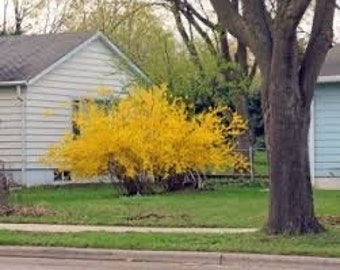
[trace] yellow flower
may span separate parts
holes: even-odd
[[[192,117],[188,115],[186,103],[179,99],[168,101],[166,85],[152,87],[148,89],[138,87],[125,99],[116,105],[110,107],[98,105],[93,101],[88,101],[81,106],[74,120],[81,134],[76,137],[69,133],[56,145],[51,148],[46,155],[45,162],[61,169],[71,171],[73,175],[81,177],[91,177],[109,173],[113,173],[120,177],[135,179],[142,175],[153,181],[157,178],[162,179],[175,173],[184,173],[190,170],[202,172],[208,169],[233,168],[240,170],[247,170],[247,161],[243,155],[235,152],[234,141],[246,128],[246,124],[238,114],[233,114],[230,122],[227,126],[219,115],[225,108],[212,108],[206,113]]]
[[[102,86],[98,88],[97,91],[100,96],[107,97],[111,95],[111,91],[108,87]]]

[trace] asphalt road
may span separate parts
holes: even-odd
[[[117,270],[125,269],[123,270],[219,270],[223,269],[232,270],[239,270],[243,269],[252,270],[289,270],[299,269],[304,270],[339,270],[339,264],[333,265],[328,263],[322,264],[315,264],[307,261],[303,262],[284,262],[280,261],[276,262],[267,262],[260,260],[257,262],[248,262],[240,259],[239,261],[234,260],[222,266],[205,264],[195,264],[187,263],[183,264],[175,263],[148,262],[116,261],[67,259],[55,259],[33,258],[9,257],[0,257],[0,269],[9,270]]]

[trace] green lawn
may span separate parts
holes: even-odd
[[[258,227],[264,224],[268,207],[267,200],[268,192],[260,187],[246,187],[224,186],[211,191],[189,192],[149,196],[119,197],[112,186],[103,184],[89,187],[80,186],[76,187],[41,188],[25,189],[15,192],[10,196],[13,203],[19,205],[41,205],[54,213],[43,217],[21,216],[0,217],[0,222],[48,223],[65,224],[130,225],[137,226],[162,226],[185,227]],[[316,194],[316,200],[317,216],[340,216],[340,191],[324,191],[318,190]]]
[[[193,251],[244,252],[258,253],[277,254],[309,255],[335,257],[340,257],[340,229],[333,229],[326,233],[301,237],[267,236],[261,233],[247,234],[205,234],[201,235],[191,234],[185,234],[125,233],[116,234],[108,233],[95,233],[91,232],[81,233],[24,233],[18,232],[0,231],[0,245],[7,245],[55,246],[89,248],[139,249],[154,250],[170,250]]]
[[[255,175],[268,175],[268,169],[267,152],[265,151],[256,151],[254,154],[253,165],[254,163],[254,171]]]

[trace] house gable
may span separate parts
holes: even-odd
[[[45,69],[29,80],[28,79],[27,84],[33,84],[40,79],[66,61],[71,58],[76,54],[91,44],[95,41],[99,42],[108,49],[106,52],[108,54],[112,54],[114,57],[116,62],[119,62],[121,67],[123,68],[125,72],[130,72],[132,77],[133,76],[140,79],[146,82],[150,82],[150,80],[141,69],[128,58],[120,49],[101,33],[99,32],[81,44],[70,51],[63,57]]]

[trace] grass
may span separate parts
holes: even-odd
[[[128,197],[119,197],[113,187],[104,184],[87,187],[82,186],[74,187],[42,188],[22,189],[11,194],[11,201],[17,205],[40,205],[53,212],[53,214],[39,217],[27,216],[20,216],[0,217],[0,222],[39,223],[64,224],[116,225],[147,226],[186,227],[258,227],[264,224],[268,206],[267,198],[268,192],[260,187],[241,187],[229,186],[219,187],[215,190],[195,192],[186,192],[160,195]],[[339,202],[340,198],[340,191],[328,191],[318,190],[315,194],[316,211],[318,216],[340,216]]]
[[[115,234],[102,232],[68,233],[26,233],[18,232],[0,231],[0,245],[56,246],[87,248],[129,249],[142,250],[169,250],[192,251],[236,252],[259,253],[273,254],[302,255],[333,257],[340,257],[340,229],[333,229],[325,233],[300,237],[268,236],[261,233],[247,234],[201,234],[186,234],[126,233]]]
[[[258,175],[268,175],[268,169],[267,152],[265,151],[256,151],[254,154],[253,162],[254,166],[254,173]]]

